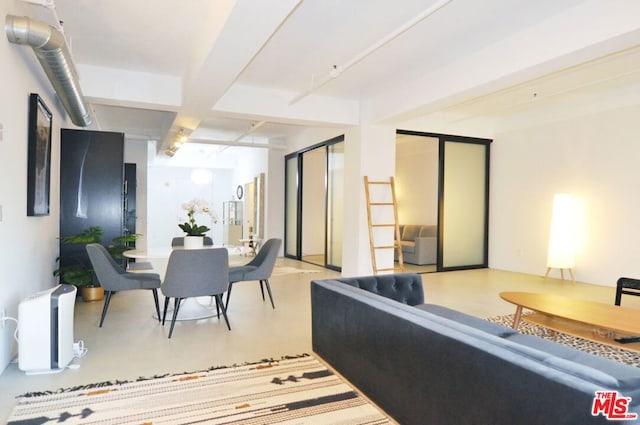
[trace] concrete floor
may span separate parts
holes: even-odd
[[[198,370],[217,365],[227,365],[292,354],[311,353],[309,280],[340,276],[337,272],[292,260],[279,258],[277,264],[289,270],[293,268],[300,269],[299,273],[276,274],[270,279],[276,306],[274,311],[268,301],[262,302],[258,282],[244,282],[234,286],[232,300],[228,312],[232,330],[228,331],[223,320],[215,318],[177,323],[172,339],[167,338],[169,326],[162,327],[151,315],[154,311],[152,295],[144,290],[114,295],[103,329],[97,327],[103,302],[84,303],[80,298],[76,303],[75,318],[75,341],[83,340],[88,352],[85,357],[73,361],[79,368],[66,370],[58,374],[27,376],[13,363],[0,375],[0,422],[4,422],[14,405],[16,396],[30,391],[53,390],[74,385],[107,381],[128,380],[160,374]],[[439,304],[481,317],[514,313],[515,307],[501,300],[498,295],[503,290],[550,293],[613,304],[615,288],[577,283],[537,276],[486,269],[453,272],[423,274],[426,302]],[[640,297],[624,296],[622,305],[640,308]]]

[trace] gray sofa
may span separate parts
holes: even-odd
[[[424,304],[421,277],[415,274],[397,274],[352,278],[313,280],[311,284],[313,350],[361,391],[401,424],[585,424],[610,422],[602,415],[593,416],[591,412],[595,391],[606,390],[618,391],[620,396],[631,397],[629,412],[640,413],[640,369],[590,354],[540,338],[518,333],[512,329],[433,304]]]
[[[437,247],[436,238],[436,225],[399,225],[401,238],[400,244],[402,249],[404,263],[418,265],[436,264],[436,251]],[[398,252],[394,252],[394,259],[398,261]]]

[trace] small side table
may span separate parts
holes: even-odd
[[[622,294],[632,295],[636,296],[640,296],[640,279],[636,279],[624,277],[618,278],[615,299],[615,305],[621,305],[621,298]]]

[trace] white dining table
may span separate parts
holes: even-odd
[[[136,273],[156,273],[160,275],[163,282],[171,252],[174,250],[185,250],[184,246],[165,249],[139,250],[132,250],[124,251],[123,256],[130,259],[142,260],[151,264],[152,268],[138,269],[128,269],[129,272]],[[176,320],[180,321],[206,319],[217,316],[216,306],[214,297],[207,296],[205,297],[192,297],[184,299],[181,304]],[[242,248],[238,247],[215,245],[210,246],[204,246],[203,249],[226,248],[229,252],[230,258],[239,257],[242,252]],[[173,313],[173,302],[170,302],[170,308],[167,312],[167,318],[170,319]],[[155,312],[152,316],[157,319]]]

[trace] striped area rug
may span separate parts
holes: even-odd
[[[71,424],[339,424],[383,424],[394,423],[310,354],[276,360],[271,359],[245,365],[215,368],[206,371],[153,378],[134,382],[93,384],[49,393],[32,393],[20,397],[7,423],[13,425],[66,423]]]

